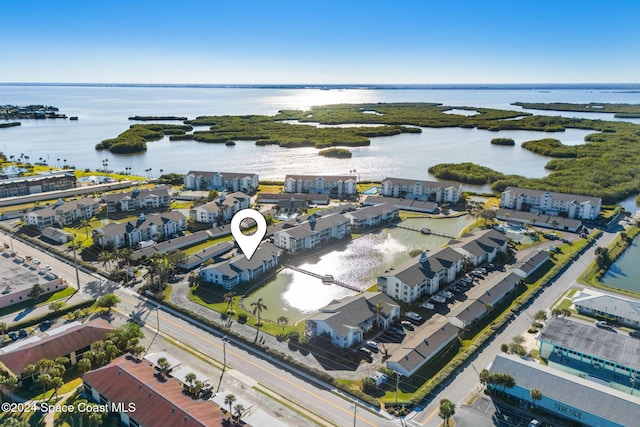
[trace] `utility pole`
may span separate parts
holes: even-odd
[[[353,407],[354,408],[353,415],[353,427],[356,427],[357,418],[356,413],[357,415],[357,404],[354,400]]]
[[[226,369],[226,344],[229,340],[228,336],[225,335],[222,339],[223,349],[223,367],[220,378],[216,393],[218,393],[220,389],[222,380]]]
[[[395,400],[396,410],[398,406],[398,398],[399,380],[399,374],[398,372],[394,372],[396,373],[396,393]]]
[[[80,282],[78,266],[76,251],[75,244],[76,234],[74,234],[74,239],[72,242],[73,256],[74,254],[75,271],[76,275],[77,287],[78,291],[80,291]]]

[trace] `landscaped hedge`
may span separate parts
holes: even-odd
[[[180,313],[221,333],[232,337],[237,340],[284,363],[308,374],[346,393],[350,394],[367,403],[375,407],[381,406],[379,400],[375,399],[359,390],[352,389],[347,385],[337,382],[335,378],[323,371],[311,367],[286,354],[279,351],[260,344],[238,333],[231,329],[217,323],[208,318],[192,312],[182,307],[167,301],[162,301],[161,303]]]
[[[65,306],[61,309],[57,311],[50,311],[50,312],[8,325],[7,331],[12,331],[38,324],[46,320],[58,318],[70,312],[80,309],[86,308],[91,306],[95,303],[96,299],[90,299],[76,304]]]

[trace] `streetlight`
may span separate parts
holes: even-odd
[[[220,389],[222,380],[226,369],[226,344],[229,340],[228,336],[226,335],[222,337],[223,351],[223,367],[220,378],[216,393],[218,393]]]

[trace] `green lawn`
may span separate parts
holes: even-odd
[[[205,241],[201,243],[182,249],[183,252],[188,256],[196,253],[212,246],[218,243],[225,241],[232,241],[234,236],[228,235],[230,236],[225,236],[210,240]]]
[[[227,291],[221,288],[218,290],[210,289],[208,285],[202,285],[191,289],[189,296],[190,300],[196,303],[207,307],[219,313],[225,312],[227,308],[227,304],[224,300],[224,295]],[[247,324],[255,327],[257,323],[257,317],[241,308],[238,297],[236,299],[231,309],[233,313],[231,316],[236,322],[240,313],[248,314]],[[263,319],[263,324],[260,329],[266,333],[275,336],[281,334],[283,330],[281,326]],[[298,325],[289,325],[284,328],[284,332],[298,331],[302,335],[304,332],[304,322],[298,322]],[[234,290],[238,295],[248,291],[253,285],[242,284],[237,286]],[[268,310],[262,314],[268,318]]]
[[[59,300],[68,298],[76,292],[76,289],[69,285],[67,288],[61,290],[50,295],[44,300],[41,301],[34,305],[34,300],[29,300],[25,301],[0,309],[0,317],[4,316],[21,311],[30,307],[36,307],[50,304],[51,302]]]

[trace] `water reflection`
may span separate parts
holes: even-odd
[[[321,275],[330,274],[336,279],[357,286],[360,290],[365,290],[375,283],[377,277],[386,270],[410,259],[411,250],[435,250],[448,242],[449,238],[430,235],[424,235],[418,232],[397,228],[390,228],[368,234],[346,243],[322,254],[309,257],[296,263],[298,267]],[[269,308],[266,317],[273,320],[282,315],[287,316],[292,324],[333,301],[355,293],[336,285],[324,285],[319,279],[286,268],[271,281],[246,299],[245,306],[262,297]],[[409,219],[401,224],[414,228],[426,227],[438,232],[456,235],[474,219],[467,216],[463,217],[446,219]]]
[[[637,265],[640,265],[640,238],[636,237],[631,246],[627,248],[623,254],[619,257],[602,278],[602,282],[608,285],[619,289],[628,290],[635,292],[640,292],[640,270]]]

